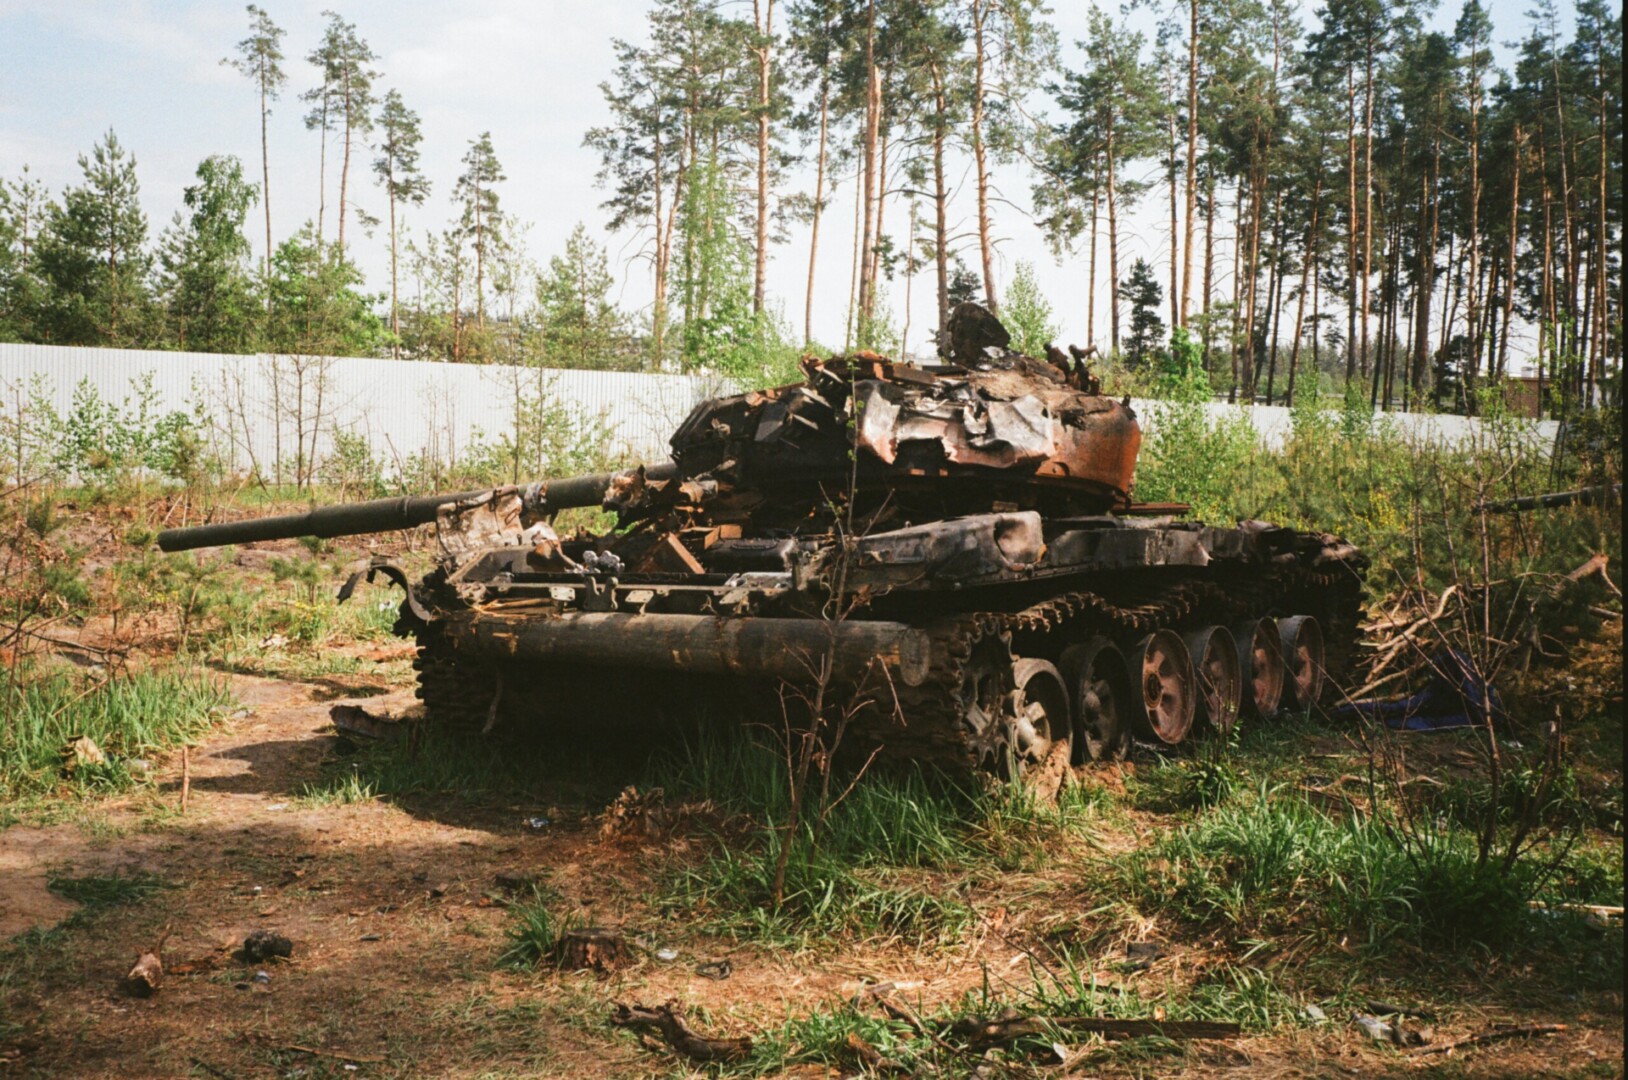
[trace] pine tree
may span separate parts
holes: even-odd
[[[273,244],[269,176],[269,152],[267,132],[271,101],[276,100],[288,79],[280,64],[284,58],[281,48],[284,31],[274,23],[266,12],[256,4],[249,4],[246,9],[250,19],[250,35],[237,44],[238,56],[221,61],[253,80],[259,97],[262,173],[261,196],[265,220],[265,247],[263,261],[263,276],[269,277]]]
[[[1076,198],[1092,200],[1099,189],[1105,197],[1108,228],[1111,348],[1117,352],[1120,338],[1119,251],[1120,210],[1132,204],[1146,186],[1141,182],[1124,180],[1125,164],[1150,152],[1156,145],[1156,93],[1150,69],[1142,58],[1143,36],[1116,28],[1111,19],[1099,11],[1092,11],[1087,41],[1081,43],[1087,53],[1086,69],[1067,73],[1062,84],[1053,88],[1065,117],[1047,144],[1052,154],[1047,170]],[[1079,222],[1077,213],[1066,220]]]
[[[456,183],[455,196],[462,206],[461,225],[471,242],[475,263],[474,299],[477,315],[477,329],[485,331],[485,271],[488,258],[501,239],[503,219],[496,185],[506,180],[492,143],[490,132],[483,132],[479,138],[471,141],[469,148],[462,160],[465,170]]]
[[[326,252],[321,249],[310,221],[300,231],[279,245],[273,259],[273,273],[269,285],[271,300],[266,346],[271,351],[296,357],[361,356],[378,355],[386,341],[385,327],[372,308],[378,298],[362,293],[363,274],[330,243]]]
[[[615,282],[609,271],[606,248],[594,242],[584,224],[578,223],[567,241],[563,254],[552,257],[546,274],[539,277],[537,288],[537,308],[542,327],[543,359],[548,366],[585,369],[622,369],[639,366],[637,356],[629,353],[622,317],[610,297]]]
[[[148,277],[152,261],[146,250],[148,220],[140,205],[136,163],[110,130],[88,155],[78,157],[84,183],[65,191],[60,205],[50,206],[37,250],[39,273],[47,293],[40,331],[42,338],[53,343],[128,347],[146,344],[152,310]]]
[[[32,177],[26,164],[19,179],[11,183],[0,178],[0,341],[31,341],[36,339],[36,325],[44,289],[39,277],[35,250],[48,202],[44,185]]]
[[[338,239],[339,251],[344,252],[347,211],[348,178],[351,162],[353,142],[372,128],[374,99],[372,84],[378,73],[369,66],[378,58],[358,34],[354,24],[342,21],[330,13],[330,19],[337,46],[336,62],[332,80],[337,107],[340,113],[343,151],[340,178]]]
[[[374,170],[387,195],[391,269],[390,316],[391,334],[399,340],[392,347],[394,355],[399,355],[400,334],[398,264],[398,202],[421,207],[430,192],[430,182],[421,172],[419,147],[422,140],[419,115],[405,105],[398,91],[392,89],[384,97],[376,123],[381,135]]]
[[[336,115],[340,111],[338,77],[345,49],[344,24],[338,15],[327,11],[328,24],[316,47],[305,58],[320,74],[320,84],[301,93],[300,98],[310,106],[303,119],[306,129],[319,132],[319,199],[315,238],[317,248],[321,250],[324,233],[327,188],[326,183],[326,162],[329,137]]]
[[[1023,138],[1012,110],[1036,83],[1038,75],[1055,62],[1056,36],[1042,17],[1048,10],[1040,0],[966,0],[965,14],[973,68],[970,114],[967,128],[975,169],[979,243],[987,304],[992,311],[999,311],[995,284],[992,225],[990,208],[991,178],[989,163],[992,145],[996,157],[1010,157],[1009,150]]]
[[[1159,348],[1164,338],[1165,328],[1160,316],[1163,294],[1155,272],[1145,260],[1137,258],[1121,287],[1131,307],[1130,335],[1127,341],[1126,357],[1129,364],[1135,368],[1143,367]]]

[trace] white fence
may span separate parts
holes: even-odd
[[[605,433],[611,450],[639,459],[665,458],[670,434],[697,403],[728,389],[719,378],[572,370],[549,370],[366,358],[215,354],[0,344],[0,413],[14,413],[36,387],[60,415],[66,416],[82,383],[114,405],[131,398],[142,379],[149,379],[155,411],[201,409],[218,435],[227,461],[239,468],[291,459],[304,448],[307,460],[319,460],[330,450],[335,431],[363,438],[381,460],[398,464],[417,454],[438,461],[452,461],[477,437],[493,438],[514,430],[516,393],[561,403],[581,422]]]
[[[0,344],[0,418],[13,413],[36,387],[60,415],[68,415],[80,384],[88,385],[104,402],[121,403],[147,378],[156,410],[204,410],[228,462],[242,469],[304,455],[307,462],[323,458],[337,430],[363,438],[380,460],[398,465],[414,456],[450,462],[480,434],[489,439],[513,431],[515,393],[540,393],[606,434],[611,448],[637,460],[664,459],[669,436],[696,403],[729,389],[718,377],[482,366],[360,358],[234,355]],[[1464,417],[1397,413],[1383,417],[1406,437],[1435,442],[1456,442],[1475,436],[1480,422]],[[1286,407],[1249,406],[1249,419],[1268,446],[1281,443],[1292,422]],[[1159,402],[1135,402],[1145,431],[1158,425]],[[1552,444],[1555,422],[1528,422],[1529,437]],[[1246,407],[1212,404],[1212,416],[1234,413]]]

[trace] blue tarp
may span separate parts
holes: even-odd
[[[1337,719],[1354,719],[1361,717],[1384,722],[1391,729],[1411,731],[1436,731],[1482,726],[1489,705],[1495,723],[1502,723],[1506,717],[1498,693],[1481,678],[1467,656],[1457,649],[1432,656],[1429,679],[1423,690],[1410,696],[1368,699],[1337,707],[1332,714]]]

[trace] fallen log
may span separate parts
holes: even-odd
[[[1152,1036],[1173,1039],[1223,1039],[1241,1035],[1241,1025],[1231,1022],[1207,1021],[1175,1021],[1144,1019],[1111,1019],[1088,1017],[1053,1017],[1035,1016],[989,1020],[978,1018],[964,1018],[951,1025],[950,1033],[979,1047],[1009,1043],[1025,1037],[1045,1035],[1054,1029],[1101,1035],[1112,1040]]]
[[[617,1003],[610,1021],[613,1026],[635,1029],[653,1029],[675,1050],[693,1060],[704,1062],[738,1062],[750,1055],[754,1045],[751,1037],[729,1038],[713,1038],[701,1035],[688,1026],[676,999],[656,1008]]]
[[[1464,1047],[1492,1043],[1517,1038],[1524,1038],[1561,1033],[1567,1031],[1567,1025],[1562,1023],[1511,1026],[1496,1028],[1490,1031],[1477,1033],[1446,1042],[1417,1049],[1411,1052],[1416,1056],[1449,1052]]]

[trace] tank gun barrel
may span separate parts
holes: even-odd
[[[157,540],[160,550],[171,552],[233,544],[310,536],[328,538],[402,530],[434,521],[441,506],[486,495],[491,489],[458,493],[387,498],[319,508],[302,513],[163,530]],[[602,473],[538,482],[532,486],[527,499],[543,512],[601,505],[609,486],[622,473]],[[677,471],[671,463],[646,468],[648,479],[665,479]]]

